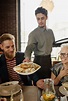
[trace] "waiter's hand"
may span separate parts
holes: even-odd
[[[31,62],[31,61],[28,57],[24,59],[23,62]]]
[[[44,89],[44,79],[41,79],[36,82],[37,87],[42,88],[40,89]]]

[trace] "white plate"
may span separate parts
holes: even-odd
[[[65,89],[63,86],[60,86],[59,89],[60,93],[66,96],[68,96],[68,91],[66,90]]]
[[[12,89],[13,90],[13,94],[15,94],[19,92],[21,88],[21,86],[17,84],[15,84],[6,86],[2,85],[4,86],[0,85],[0,96],[10,96],[11,94]]]
[[[18,65],[13,68],[15,72],[19,73],[17,74],[25,75],[29,75],[34,73],[40,69],[41,67],[41,66],[35,63],[31,62],[25,62],[23,63],[22,63]],[[27,66],[31,65],[31,67],[26,68],[28,69],[23,69],[24,67],[21,68],[21,64],[25,65],[26,63]],[[32,66],[33,66],[33,67],[32,68]],[[36,69],[36,67],[37,67],[37,68]],[[30,70],[31,70],[31,71],[30,72]]]
[[[14,85],[19,83],[19,81],[12,81],[8,82],[0,84],[0,86],[5,86]]]

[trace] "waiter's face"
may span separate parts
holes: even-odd
[[[38,24],[39,27],[46,27],[46,24],[47,16],[43,15],[45,14],[39,13],[36,15],[36,17]]]
[[[13,40],[5,40],[2,44],[2,49],[7,59],[11,59],[14,58],[16,49],[15,46],[15,41]]]

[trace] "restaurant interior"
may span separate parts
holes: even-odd
[[[21,14],[20,9],[21,9],[20,6],[20,0],[0,0],[0,36],[4,33],[8,33],[8,32],[13,34],[14,35],[16,40],[15,39],[16,46],[16,50],[18,51],[22,51],[21,48],[22,47],[21,44],[21,26],[20,21],[21,23],[20,14],[21,16],[20,12]],[[57,85],[55,88],[56,94],[57,96],[55,100],[43,100],[41,96],[43,92],[41,92],[43,91],[35,86],[25,86],[21,85],[21,88],[19,87],[18,82],[15,82],[18,88],[15,89],[18,90],[14,92],[16,93],[12,92],[10,93],[12,94],[8,94],[5,96],[4,94],[2,97],[0,92],[0,97],[4,98],[4,97],[8,99],[3,101],[68,101],[68,89],[66,92],[65,89],[60,88],[60,92],[59,93],[59,88]],[[41,5],[43,5],[43,7],[47,8],[49,10],[50,14],[54,8],[54,3],[52,2],[56,0],[48,0],[49,3],[48,6],[45,6],[45,4],[47,0],[41,0]],[[56,40],[56,43],[57,41],[58,45],[53,46],[53,48],[58,49],[59,49],[61,44],[64,43],[68,43],[68,37],[64,38]],[[53,65],[61,61],[59,56],[55,57],[57,56],[52,56],[52,65]],[[9,83],[10,87],[9,89],[13,86],[10,84]],[[0,54],[2,54],[2,52],[0,49]],[[59,5],[61,6],[62,3]],[[32,1],[35,2],[35,0]],[[32,58],[33,60],[33,55]],[[62,0],[60,1],[62,2]],[[31,0],[30,1],[28,0],[30,2]],[[68,26],[67,27],[68,29]],[[14,85],[14,82],[13,83]]]

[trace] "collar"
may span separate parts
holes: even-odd
[[[47,26],[46,28],[38,26],[38,28],[42,31],[48,30]]]

